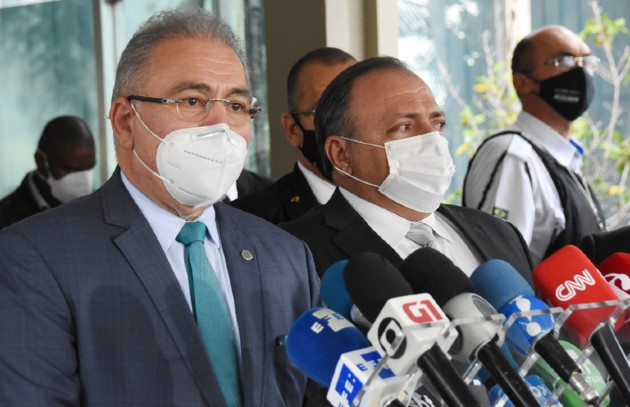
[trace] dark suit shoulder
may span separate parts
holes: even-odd
[[[258,191],[240,198],[230,203],[230,205],[265,219],[272,223],[276,224],[298,218],[314,207],[319,205],[305,178],[296,165],[293,171],[280,177],[276,182]]]
[[[527,244],[519,231],[511,223],[495,217],[485,212],[476,209],[452,205],[441,205],[436,211],[444,216],[455,225],[470,248],[476,251],[482,262],[494,259],[501,259],[511,264],[528,282],[532,284],[531,272],[533,265]]]
[[[234,206],[230,203],[215,203],[215,209],[217,212],[217,216],[229,216],[230,219],[237,224],[240,231],[250,234],[265,233],[269,238],[269,234],[276,235],[275,237],[288,237],[291,239],[296,239],[294,236],[276,225],[273,224],[265,219],[243,210]]]
[[[238,194],[238,196],[245,196],[249,194],[253,193],[274,183],[273,179],[264,175],[245,169],[243,169],[236,182]]]
[[[0,200],[0,229],[22,220],[40,212],[39,207],[31,192],[28,182],[28,174],[23,180],[20,186],[11,193]]]

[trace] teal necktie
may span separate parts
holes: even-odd
[[[193,313],[211,361],[215,374],[220,385],[225,399],[229,407],[241,406],[238,365],[235,346],[229,314],[217,276],[208,259],[204,247],[204,241],[206,233],[206,226],[201,222],[186,222],[175,240],[185,245],[185,263],[189,278],[190,291]]]

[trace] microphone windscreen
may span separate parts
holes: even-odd
[[[325,305],[329,308],[339,313],[348,319],[351,319],[351,311],[353,303],[347,291],[344,279],[343,277],[344,269],[348,262],[348,260],[341,260],[330,266],[325,272],[322,277],[320,285],[320,295]]]
[[[472,274],[470,278],[475,288],[475,292],[484,298],[495,308],[500,310],[511,300],[520,295],[524,295],[535,296],[534,291],[529,284],[515,268],[504,260],[494,259],[485,262],[478,266]]]
[[[402,276],[396,267],[383,257],[374,253],[364,252],[353,256],[345,267],[343,275],[348,293],[353,302],[369,321],[373,322],[389,299],[414,294],[408,283]]]
[[[330,309],[321,307],[316,307],[302,314],[293,324],[286,338],[286,345],[287,353],[291,361],[304,373],[322,386],[329,387],[335,371],[336,366],[341,354],[370,346],[369,342],[363,333],[344,317]]]
[[[572,245],[567,245],[542,261],[532,272],[534,282],[543,297],[555,306],[565,309],[574,304],[583,304],[617,300],[616,294],[597,269],[580,249]],[[610,306],[574,311],[567,321],[567,325],[571,328],[581,342],[585,343],[598,324],[614,314],[617,307]],[[620,328],[622,322],[618,320]]]
[[[619,298],[622,299],[630,298],[630,253],[617,252],[611,255],[599,264],[598,268],[604,277],[617,293]]]
[[[470,293],[474,292],[474,287],[468,276],[449,259],[439,251],[429,247],[425,247],[417,250],[410,255],[404,260],[399,268],[400,272],[406,279],[415,293],[430,293],[439,306],[446,304],[449,300],[458,295],[464,293]]]

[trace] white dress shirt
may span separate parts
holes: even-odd
[[[156,204],[135,187],[121,171],[122,182],[148,222],[157,238],[169,262],[192,313],[192,306],[189,285],[188,274],[186,270],[183,244],[176,241],[176,237],[186,221]],[[237,351],[240,359],[240,338],[231,285],[219,232],[216,222],[214,206],[210,206],[195,220],[202,222],[206,225],[208,233],[204,242],[204,247],[208,258],[217,275],[231,319]]]
[[[412,222],[361,198],[340,187],[340,191],[344,197],[374,231],[404,259],[421,246],[406,237]],[[433,229],[436,240],[434,248],[446,256],[468,276],[479,266],[480,261],[463,240],[454,226],[445,218],[440,213],[434,212],[421,221]]]
[[[320,204],[324,204],[329,201],[336,187],[331,183],[327,182],[309,170],[305,167],[298,161],[297,162],[298,167],[304,176],[309,186],[315,197]]]
[[[506,135],[490,140],[478,152],[468,173],[465,186],[467,206],[477,208],[500,156],[506,153],[502,163],[498,169],[493,182],[488,190],[485,202],[479,209],[511,222],[520,231],[528,245],[535,265],[541,261],[549,244],[565,227],[566,221],[558,192],[546,167],[531,145],[517,135]],[[568,141],[546,124],[526,112],[521,112],[513,125],[507,129],[519,131],[538,147],[546,151],[565,167],[579,173],[584,149],[574,140]]]

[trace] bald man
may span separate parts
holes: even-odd
[[[604,229],[604,217],[596,197],[580,172],[584,149],[571,135],[572,123],[588,109],[594,94],[592,73],[599,60],[576,34],[564,27],[555,25],[541,28],[521,40],[514,50],[512,63],[513,83],[522,105],[522,111],[513,125],[485,140],[471,160],[464,184],[463,205],[480,209],[512,223],[519,229],[528,244],[535,264],[567,244],[578,244],[583,237]]]
[[[96,163],[94,138],[90,128],[84,120],[75,116],[59,116],[48,122],[43,130],[34,156],[37,169],[26,174],[20,186],[13,192],[0,201],[0,229],[8,226],[30,216],[92,192],[93,188],[93,169]]]

